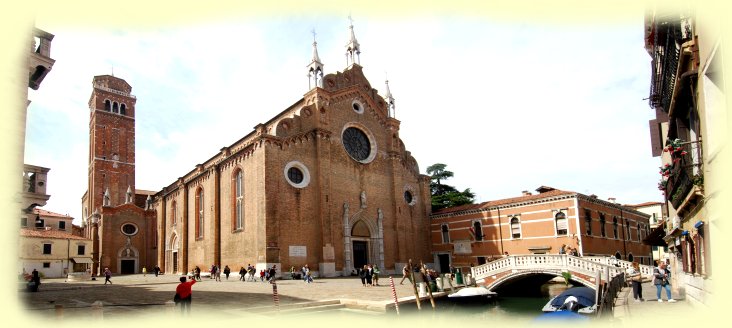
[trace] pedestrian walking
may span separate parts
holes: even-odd
[[[371,280],[370,271],[368,267],[368,265],[364,265],[360,272],[359,273],[359,277],[361,280],[363,287],[367,287],[367,280],[370,285]]]
[[[200,277],[201,270],[199,266],[196,266],[194,270],[194,278],[199,281],[201,281],[201,275]]]
[[[226,265],[223,272],[226,278],[227,281],[228,279],[231,271],[230,268],[227,266],[229,265]]]
[[[266,270],[262,269],[259,274],[260,274],[260,278],[261,282],[264,282],[265,276],[265,271]]]
[[[156,265],[153,270],[156,277],[158,277],[159,273],[160,275],[160,270],[161,270],[159,266],[157,265]]]
[[[31,274],[31,280],[29,284],[30,288],[29,289],[34,292],[37,292],[39,287],[41,283],[40,273],[34,268]]]
[[[111,279],[112,272],[107,268],[105,268],[104,272],[105,278],[105,282],[104,284],[106,285],[108,281],[111,285],[112,283],[110,279]]]
[[[246,272],[244,267],[242,266],[239,271],[239,280],[243,282],[245,282],[245,278]]]
[[[274,282],[276,274],[276,265],[274,265],[269,269],[268,274],[268,280],[270,283]]]
[[[643,302],[642,293],[642,275],[640,271],[639,264],[633,261],[631,266],[628,270],[628,277],[631,283],[635,302]]]
[[[214,265],[214,270],[213,274],[215,281],[217,281],[221,282],[220,278],[221,276],[221,270],[219,266],[218,265]]]
[[[408,264],[405,264],[402,270],[403,277],[401,281],[400,280],[400,285],[404,283],[402,282],[406,279],[408,279],[411,283],[410,269]]]
[[[176,297],[177,303],[180,303],[181,307],[181,314],[190,314],[191,305],[192,297],[192,291],[191,287],[197,282],[194,276],[189,276],[189,281],[186,281],[186,277],[184,276],[179,278],[180,284],[176,288]]]
[[[670,303],[676,302],[676,300],[672,298],[672,293],[671,295],[669,276],[670,272],[666,268],[666,262],[659,261],[658,267],[654,268],[654,282],[653,282],[657,289],[657,301],[662,304],[661,292],[662,288],[665,288],[667,297],[667,301]]]
[[[302,277],[303,281],[307,283],[308,281],[307,277],[310,271],[310,270],[307,263],[301,269]]]

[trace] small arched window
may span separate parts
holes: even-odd
[[[601,235],[602,237],[606,237],[606,233],[605,226],[606,222],[605,215],[601,213],[599,214],[600,218],[600,229]]]
[[[104,110],[109,112],[110,110],[111,112],[111,101],[109,100],[105,100],[104,106]]]
[[[449,233],[449,229],[447,224],[443,224],[441,227],[442,242],[444,243],[448,243],[450,242]]]
[[[517,239],[521,238],[521,234],[520,219],[517,217],[513,217],[510,222],[511,233],[512,239]]]
[[[480,222],[479,221],[475,221],[477,222],[474,222],[472,227],[476,241],[481,241],[483,240],[482,227]]]
[[[121,104],[120,107],[120,114],[122,115],[126,115],[126,106],[125,104]]]
[[[618,239],[618,221],[616,217],[613,217],[613,237],[614,239]]]
[[[113,102],[112,108],[112,112],[115,113],[119,113],[119,104],[117,102]]]
[[[586,234],[589,236],[593,235],[592,234],[592,221],[591,212],[589,209],[585,209],[584,212],[585,212],[585,216]]]

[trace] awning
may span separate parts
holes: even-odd
[[[71,258],[72,261],[77,264],[93,264],[93,262],[92,258],[84,257],[79,257],[75,258]]]

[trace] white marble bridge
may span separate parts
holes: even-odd
[[[514,255],[471,268],[471,274],[477,284],[485,286],[490,290],[504,283],[524,276],[541,274],[562,277],[562,272],[569,272],[571,276],[570,280],[577,282],[585,286],[595,289],[599,281],[603,283],[608,282],[616,275],[622,273],[631,266],[631,262],[617,260],[613,257],[597,257],[593,256],[579,257],[569,255],[547,254],[536,255]],[[641,272],[644,277],[652,276],[653,266],[640,265]]]

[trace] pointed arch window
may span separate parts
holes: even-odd
[[[176,224],[177,210],[177,202],[175,201],[173,201],[171,205],[171,216],[170,221],[171,219],[171,224],[174,225]]]
[[[600,229],[601,237],[606,237],[606,231],[605,226],[606,222],[605,215],[602,213],[599,214],[600,220]]]
[[[117,102],[113,102],[112,107],[112,112],[114,113],[118,113],[119,111],[119,104]]]
[[[613,237],[614,239],[618,239],[618,222],[617,217],[613,217]]]
[[[234,175],[234,226],[234,230],[238,230],[243,229],[244,209],[244,202],[243,204],[244,195],[243,174],[241,170],[237,170]]]
[[[449,231],[448,225],[447,224],[443,224],[441,227],[442,242],[445,243],[445,244],[450,242]]]
[[[510,221],[511,237],[513,239],[520,239],[521,237],[521,230],[520,221],[519,217],[514,216]]]
[[[632,240],[631,229],[631,223],[629,220],[625,219],[625,224],[626,230],[625,239],[628,240]]]
[[[203,235],[204,227],[204,193],[202,188],[199,188],[196,193],[196,204],[195,208],[196,212],[195,233],[197,239],[203,238],[204,234]]]
[[[120,114],[122,115],[126,115],[126,106],[124,103],[120,105]]]
[[[477,241],[483,241],[482,226],[480,221],[474,221],[473,224],[472,228],[474,232],[476,242]]]
[[[556,213],[555,218],[556,235],[559,236],[566,236],[568,233],[568,224],[567,220],[566,215],[565,213],[560,211]]]
[[[592,221],[591,212],[588,208],[584,210],[585,214],[586,234],[589,236],[593,235],[592,234]]]
[[[110,112],[111,110],[111,101],[109,100],[105,100],[104,105],[104,110]]]

